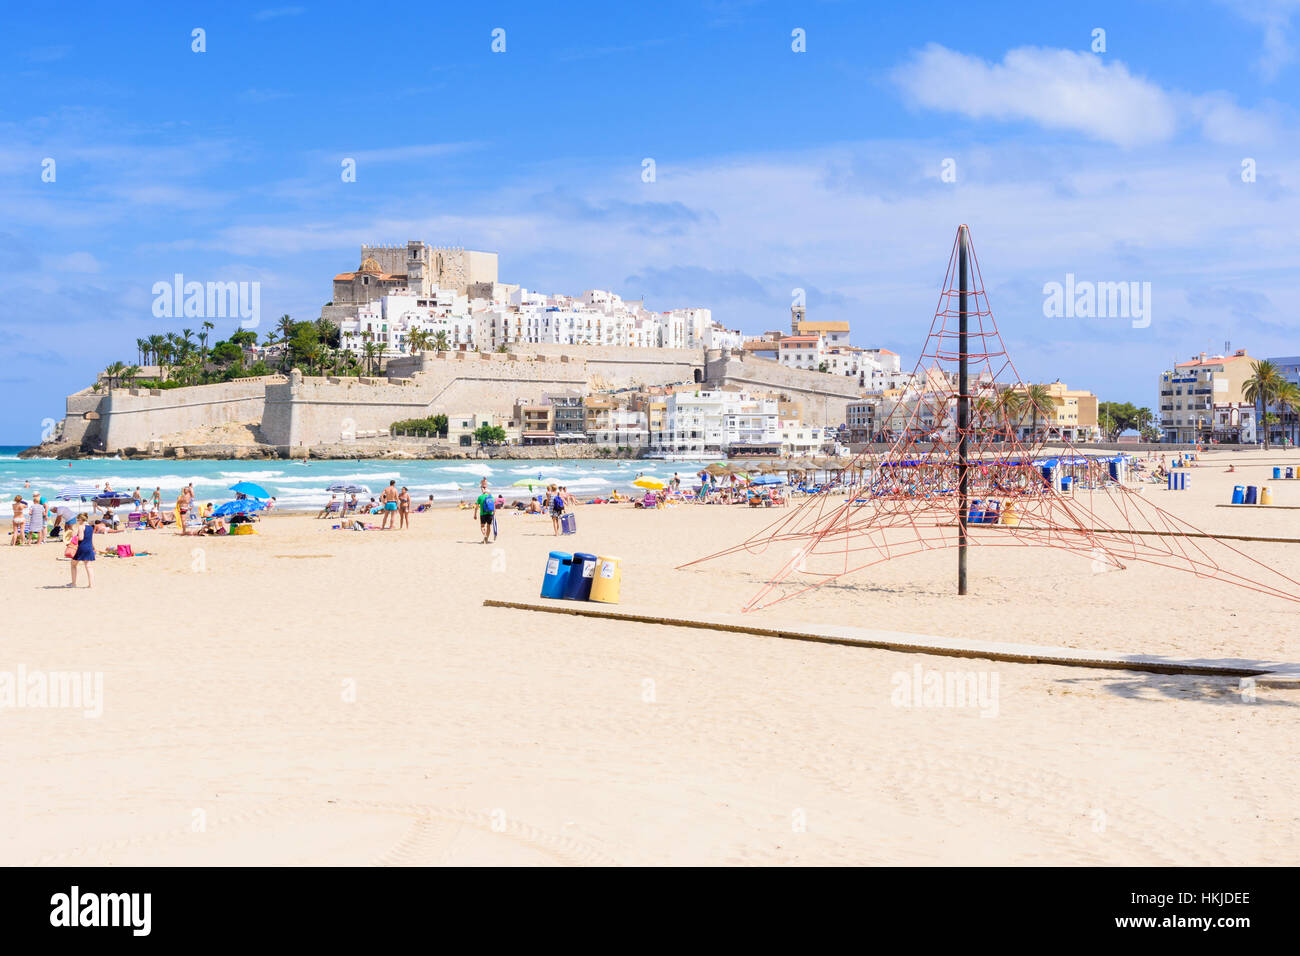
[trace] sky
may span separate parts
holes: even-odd
[[[969,224],[990,304],[1022,380],[1066,382],[1110,400],[1154,406],[1157,373],[1199,351],[1246,348],[1256,357],[1299,354],[1300,253],[1300,0],[1137,0],[1090,4],[778,2],[699,0],[692,3],[492,3],[374,8],[353,4],[99,5],[7,5],[0,50],[0,369],[0,444],[34,444],[69,394],[114,360],[134,362],[136,338],[197,325],[194,319],[155,318],[153,285],[181,272],[187,281],[260,282],[262,332],[282,314],[313,320],[332,293],[332,275],[357,268],[361,243],[425,242],[498,252],[501,280],[549,294],[606,288],[655,308],[708,307],[723,324],[749,333],[788,328],[793,290],[804,289],[809,318],[850,320],[854,345],[891,348],[913,365],[929,328],[957,224]],[[1048,315],[1046,286],[1076,282],[1135,282],[1150,292],[1148,322],[1112,315]],[[215,319],[220,338],[236,323]]]

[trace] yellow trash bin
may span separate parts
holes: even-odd
[[[1020,517],[1013,504],[1009,503],[1002,511],[1000,520],[1002,525],[1007,526],[1018,526],[1020,522]]]
[[[1267,486],[1263,486],[1260,491],[1259,500],[1259,504],[1264,505],[1270,505],[1273,503],[1273,499],[1271,489]]]
[[[621,579],[621,558],[609,556],[598,556],[589,598],[590,601],[606,603],[619,603],[619,595]]]

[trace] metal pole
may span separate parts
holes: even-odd
[[[959,481],[958,486],[959,498],[958,595],[965,595],[967,591],[968,491],[969,468],[968,455],[969,398],[968,377],[968,234],[966,226],[961,225],[958,232],[959,258],[959,388],[957,412]]]

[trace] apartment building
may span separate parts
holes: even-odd
[[[1192,443],[1202,441],[1252,441],[1256,431],[1254,411],[1243,399],[1243,385],[1252,374],[1253,359],[1242,348],[1229,355],[1211,355],[1203,352],[1160,373],[1158,387],[1160,427],[1166,442]],[[1248,430],[1252,438],[1247,439],[1242,436]]]

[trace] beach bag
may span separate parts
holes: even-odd
[[[117,545],[116,552],[117,557],[130,557],[134,556],[132,548],[130,545]]]
[[[66,544],[64,554],[65,558],[70,559],[74,558],[78,548],[78,542],[75,536]]]

